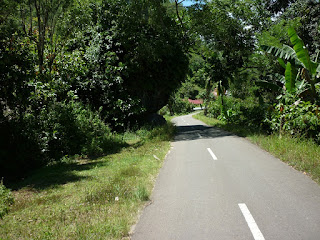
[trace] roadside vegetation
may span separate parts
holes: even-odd
[[[127,133],[122,136],[126,144],[119,152],[95,159],[77,157],[73,159],[66,158],[61,162],[36,171],[27,178],[16,184],[10,185],[13,189],[14,203],[11,202],[9,212],[1,220],[0,239],[121,239],[127,237],[130,231],[130,227],[136,222],[139,211],[148,201],[159,169],[162,165],[163,160],[170,147],[169,141],[174,134],[175,128],[171,123],[162,127],[151,129],[140,129],[139,131]],[[7,195],[2,193],[2,188],[0,188],[0,198],[11,199]],[[4,209],[0,209],[1,214]]]

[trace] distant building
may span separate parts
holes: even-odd
[[[203,104],[203,99],[195,99],[197,100],[188,99],[189,102],[196,105],[200,105]]]

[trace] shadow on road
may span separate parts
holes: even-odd
[[[213,127],[206,126],[202,125],[192,125],[188,126],[177,126],[177,134],[174,141],[184,141],[200,139],[215,138],[223,137],[228,136],[232,136],[234,135],[230,133],[220,129]]]

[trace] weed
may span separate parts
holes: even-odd
[[[149,193],[146,188],[146,187],[139,185],[135,191],[134,194],[136,198],[142,201],[148,201],[149,199]]]
[[[3,182],[1,179],[0,184],[0,220],[8,211],[10,206],[14,203],[14,199],[12,194],[10,190],[6,188],[3,184]]]

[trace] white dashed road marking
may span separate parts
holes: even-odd
[[[214,160],[219,160],[217,158],[210,148],[207,148],[208,152],[209,152],[213,159]]]
[[[265,240],[265,239],[260,230],[249,210],[246,205],[247,204],[242,203],[238,204],[238,205],[248,225],[255,240]]]

